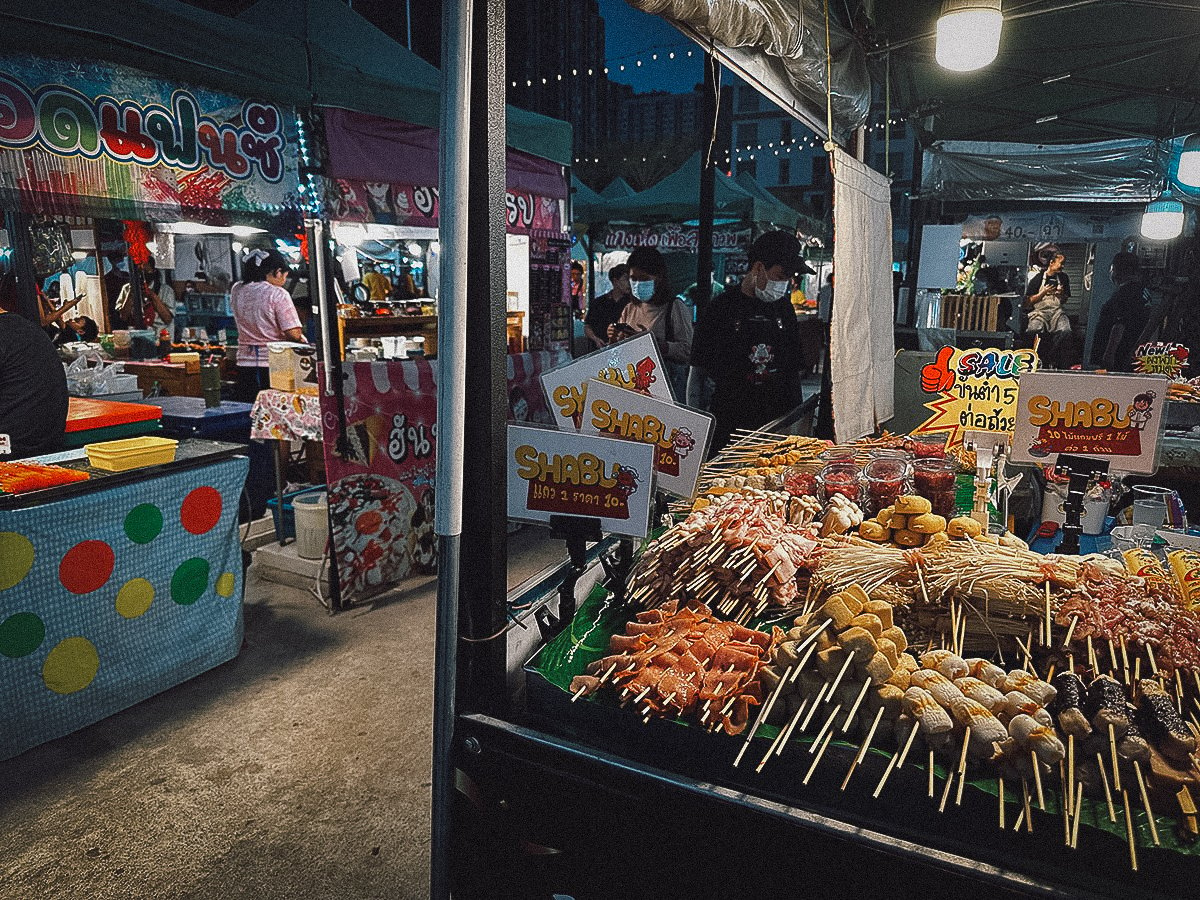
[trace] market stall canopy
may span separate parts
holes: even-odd
[[[921,193],[926,198],[951,201],[1137,202],[1153,197],[1161,190],[1171,156],[1171,143],[1140,139],[1128,139],[1077,144],[1044,145],[983,142],[941,142],[926,150],[923,163]]]
[[[597,193],[581,181],[576,175],[572,174],[571,179],[571,214],[573,220],[583,223],[593,221],[593,213],[597,205],[604,202],[602,195]]]
[[[439,70],[379,30],[345,4],[331,0],[261,0],[237,17],[255,32],[262,35],[282,33],[295,40],[318,48],[320,52],[311,53],[312,75],[311,101],[317,105],[338,108],[427,127],[439,126],[441,81]],[[572,131],[568,123],[509,106],[507,110],[507,146],[564,165],[572,162]]]
[[[630,196],[637,193],[622,176],[618,176],[603,189],[599,194],[600,197],[606,199],[616,199]]]
[[[778,217],[772,220],[776,222],[785,222],[788,213],[795,215],[797,220],[794,227],[800,230],[809,238],[817,238],[823,241],[826,229],[824,223],[812,217],[796,211],[772,194],[765,188],[748,172],[744,170],[734,177],[735,183],[748,193],[760,199],[764,204],[775,205],[781,207]]]
[[[880,0],[874,10],[879,47],[871,52],[877,81],[889,65],[893,109],[912,120],[920,120],[936,139],[1051,143],[1089,141],[1109,137],[1167,138],[1200,130],[1200,5],[1193,0],[1062,0],[1007,1],[998,59],[972,73],[943,70],[934,59],[934,31],[942,0]]]
[[[649,188],[632,196],[602,201],[589,209],[593,222],[618,222],[648,224],[667,222],[685,223],[699,218],[700,170],[700,153],[696,152],[678,169]],[[771,224],[792,228],[801,215],[772,197],[769,202],[746,191],[727,175],[717,171],[714,193],[714,213],[718,221],[750,221],[762,224]],[[577,221],[584,221],[577,212]]]
[[[790,112],[819,134],[826,133],[826,101],[828,85],[832,108],[834,137],[842,141],[867,118],[871,101],[871,84],[864,50],[853,34],[832,17],[827,26],[832,52],[832,81],[827,76],[825,3],[818,0],[642,0],[626,0],[633,8],[662,17],[716,56],[784,110]]]

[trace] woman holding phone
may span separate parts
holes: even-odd
[[[617,323],[608,327],[609,342],[621,340],[646,332],[653,334],[668,369],[676,397],[682,399],[684,395],[693,334],[693,322],[689,311],[680,300],[670,292],[665,259],[656,248],[642,247],[634,250],[627,261],[632,300],[626,304]]]

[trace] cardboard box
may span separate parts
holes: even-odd
[[[319,391],[316,354],[315,348],[305,344],[286,342],[273,342],[268,344],[269,358],[270,386],[274,389],[316,395]]]

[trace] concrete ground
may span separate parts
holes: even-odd
[[[110,718],[0,764],[0,898],[7,900],[138,898],[417,898],[427,896],[433,645],[435,581],[413,582],[371,604],[330,617],[307,592],[261,580],[252,565],[247,579],[245,645],[237,659]],[[543,530],[525,528],[510,541],[510,584],[517,584],[561,556],[561,544],[547,542]]]

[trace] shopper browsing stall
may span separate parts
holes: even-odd
[[[642,247],[634,250],[627,261],[632,299],[622,310],[619,321],[607,329],[610,341],[620,340],[647,331],[655,336],[671,375],[672,384],[676,397],[683,397],[686,385],[686,367],[689,361],[693,338],[693,326],[691,318],[682,301],[672,295],[668,282],[665,258],[656,248]]]
[[[619,263],[608,272],[612,289],[594,300],[588,305],[584,330],[589,341],[597,348],[606,346],[609,327],[619,321],[621,314],[631,298],[628,265]]]
[[[0,312],[0,460],[24,458],[60,450],[63,443],[68,406],[68,394],[64,369],[50,340],[40,327],[17,314]]]
[[[1141,283],[1139,260],[1135,253],[1121,252],[1114,257],[1110,269],[1111,277],[1118,287],[1100,311],[1088,364],[1093,368],[1102,368],[1112,371],[1132,371],[1134,354],[1147,321],[1149,298]]]
[[[250,252],[243,262],[243,280],[231,287],[231,302],[238,333],[238,371],[237,400],[252,402],[260,389],[269,385],[269,356],[267,344],[278,341],[303,341],[303,331],[294,303],[283,287],[291,269],[281,254],[274,250],[259,249]]]
[[[761,236],[748,249],[749,270],[739,286],[729,288],[711,302],[698,319],[691,359],[692,366],[705,372],[715,384],[711,410],[717,419],[712,448],[722,449],[736,428],[757,428],[791,410],[800,400],[800,371],[802,363],[797,318],[788,297],[788,286],[793,275],[813,273],[802,257],[800,241],[786,232],[774,231]]]

